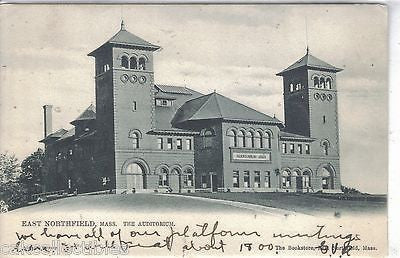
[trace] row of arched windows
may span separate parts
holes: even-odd
[[[233,129],[229,129],[231,130],[228,130],[227,135],[229,139],[229,143],[230,147],[235,147],[258,148],[266,148],[271,149],[272,133],[268,131],[251,131],[247,130],[247,131],[242,129],[237,131]]]
[[[313,75],[313,83],[315,88],[326,89],[332,89],[332,78],[328,77],[326,78],[321,76],[321,77],[315,75],[314,77]]]
[[[292,92],[301,90],[305,88],[303,84],[299,82],[295,83],[290,83],[289,87],[289,91]]]
[[[134,56],[128,58],[128,56],[123,55],[121,58],[121,67],[128,69],[142,70],[146,70],[146,58],[144,57],[140,57],[138,58]]]

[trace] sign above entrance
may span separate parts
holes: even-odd
[[[232,161],[241,162],[266,162],[271,161],[271,153],[262,153],[242,152],[232,152]]]

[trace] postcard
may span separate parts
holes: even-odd
[[[346,5],[338,4],[278,4],[115,5],[25,5],[1,5],[0,43],[1,81],[0,129],[0,253],[0,257],[41,256],[162,256],[195,257],[203,256],[338,257],[352,256],[379,257],[388,255],[387,225],[388,139],[388,45],[387,7],[379,4]]]

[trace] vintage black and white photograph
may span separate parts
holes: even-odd
[[[378,257],[387,256],[388,128],[388,41],[387,7],[376,4],[352,5],[348,4],[222,5],[93,5],[4,5],[0,7],[0,97],[0,192],[1,256],[8,257],[24,255],[181,256],[196,257],[201,255],[314,256],[357,256]]]

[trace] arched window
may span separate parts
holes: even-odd
[[[146,61],[144,57],[140,57],[138,63],[139,70],[146,70]]]
[[[318,88],[319,86],[319,79],[316,75],[313,80],[314,82],[314,87]]]
[[[131,57],[129,61],[130,67],[130,69],[137,69],[137,58],[133,56],[134,57]]]
[[[271,139],[272,137],[270,132],[266,131],[263,136],[263,147],[266,148],[270,149],[271,147]]]
[[[283,188],[289,188],[291,185],[291,175],[290,171],[285,170],[282,172],[281,179],[281,183]]]
[[[320,80],[319,87],[321,88],[325,88],[325,79],[321,77]]]
[[[255,140],[254,142],[255,146],[253,147],[258,148],[262,148],[262,133],[260,132],[256,132],[255,135]]]
[[[326,81],[326,88],[328,89],[332,89],[332,82],[330,78],[327,78]]]
[[[164,167],[162,167],[159,172],[159,186],[166,187],[164,186],[169,186],[169,180],[168,169]]]
[[[246,147],[250,148],[254,148],[254,136],[253,132],[249,132],[251,131],[247,132],[246,133]]]
[[[239,131],[238,134],[238,147],[245,147],[245,133],[243,131]]]
[[[129,68],[128,59],[128,57],[126,56],[122,56],[121,61],[121,66],[125,68]]]
[[[302,83],[297,83],[296,86],[296,91],[301,90],[302,85],[300,84]]]
[[[329,147],[329,143],[327,142],[323,142],[322,144],[324,155],[328,155],[329,154],[328,151]]]
[[[293,92],[294,90],[294,84],[292,83],[290,83],[290,87],[288,88],[290,88],[290,92]]]
[[[227,135],[229,138],[229,146],[232,147],[237,147],[237,141],[236,132],[233,130],[229,130],[227,134]]]
[[[126,166],[125,171],[126,174],[143,174],[143,170],[142,166],[137,163],[130,163],[130,164]]]
[[[211,148],[212,146],[213,138],[215,135],[215,133],[213,129],[209,128],[204,131],[203,138],[204,148]]]
[[[322,178],[322,189],[333,189],[333,174],[329,169],[329,167],[323,167],[320,172],[320,174]]]
[[[303,187],[306,188],[311,187],[311,181],[310,183],[311,175],[310,171],[304,171],[303,174]]]
[[[184,187],[192,187],[194,185],[193,182],[193,169],[191,168],[186,168],[183,173],[183,183]]]
[[[132,145],[134,149],[138,149],[139,147],[139,134],[137,132],[133,132],[131,135],[132,141]]]

